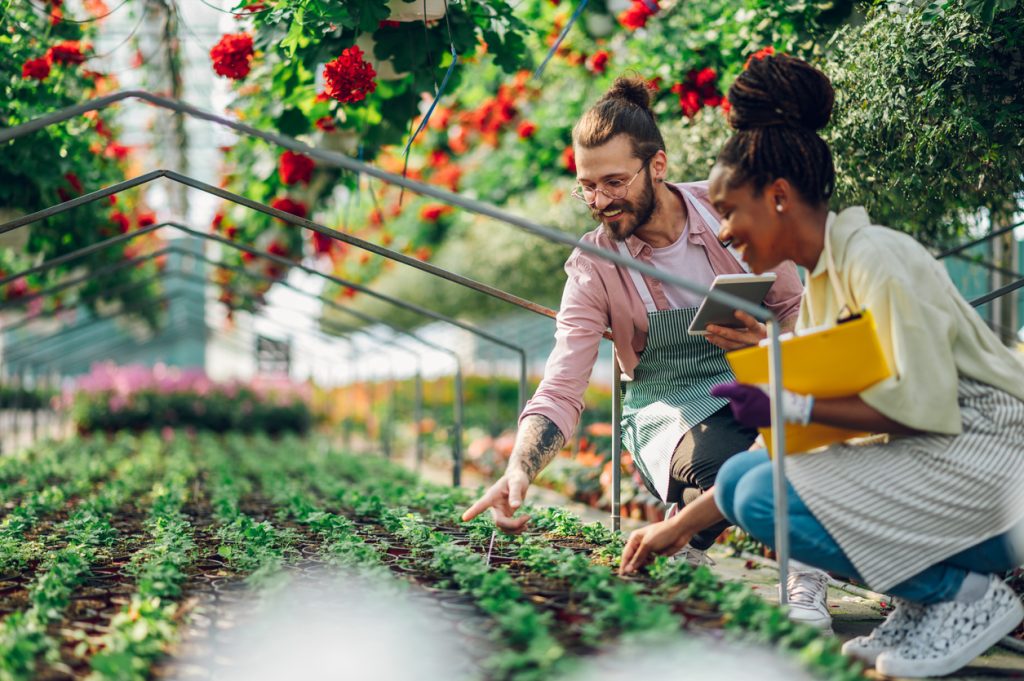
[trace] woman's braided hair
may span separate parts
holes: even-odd
[[[603,145],[619,134],[625,134],[629,136],[634,156],[643,159],[649,158],[660,150],[665,150],[665,144],[650,105],[651,93],[646,82],[640,78],[618,77],[608,91],[580,119],[573,128],[572,137],[574,144],[590,149]]]
[[[835,188],[835,172],[831,153],[825,141],[816,133],[829,122],[834,102],[834,91],[828,78],[819,70],[802,60],[786,55],[772,55],[752,59],[745,71],[740,74],[729,89],[728,98],[730,104],[729,121],[735,132],[718,155],[718,163],[733,170],[729,184],[734,187],[749,183],[758,194],[771,182],[778,178],[785,178],[797,189],[805,200],[813,205],[827,204]]]

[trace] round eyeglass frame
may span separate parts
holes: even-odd
[[[641,172],[645,170],[653,156],[652,154],[644,160],[641,166],[627,182],[613,192],[596,186],[592,188],[586,188],[577,182],[570,195],[590,206],[596,205],[597,194],[600,193],[611,200],[620,200],[627,196],[630,186],[634,182]],[[592,192],[593,198],[588,200],[585,195]]]

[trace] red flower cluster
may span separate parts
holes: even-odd
[[[41,82],[47,78],[50,72],[50,62],[46,57],[27,60],[23,63],[22,74],[23,79],[33,78]]]
[[[585,65],[588,70],[597,75],[603,74],[606,70],[610,55],[606,50],[601,50],[596,52],[588,58]]]
[[[292,185],[299,181],[305,184],[309,183],[315,164],[312,158],[305,155],[286,150],[279,158],[278,170],[281,181],[286,185]]]
[[[307,215],[307,208],[305,204],[295,201],[288,197],[278,197],[273,200],[271,207],[281,211],[293,214],[304,219]]]
[[[498,134],[504,126],[514,120],[518,112],[515,103],[515,93],[508,85],[501,85],[495,97],[487,100],[477,108],[460,115],[459,122],[465,128],[476,130],[482,133],[483,140],[493,146],[498,146]]]
[[[694,69],[689,71],[684,82],[673,85],[671,91],[679,96],[679,103],[684,115],[692,117],[704,106],[716,107],[722,104],[724,98],[717,88],[717,74],[712,68],[705,68],[698,71]]]
[[[311,238],[314,251],[317,255],[330,254],[335,242],[332,238],[314,231],[315,232],[311,232]]]
[[[326,94],[338,101],[344,103],[354,103],[364,100],[367,95],[375,91],[377,85],[375,79],[376,73],[371,64],[363,59],[363,53],[360,48],[354,46],[344,49],[339,57],[325,65],[324,72]]]
[[[218,43],[211,49],[210,54],[214,70],[218,75],[235,80],[243,79],[250,72],[254,51],[252,37],[246,33],[224,35]]]
[[[746,61],[744,65],[744,69],[748,68],[753,61],[762,59],[768,56],[771,56],[777,54],[773,46],[767,46],[752,54]]]
[[[654,16],[659,8],[656,0],[633,0],[632,5],[626,10],[620,13],[617,18],[620,24],[624,27],[630,30],[636,30],[645,26],[650,17]]]
[[[443,216],[451,213],[454,209],[450,206],[441,204],[428,204],[421,209],[420,216],[424,221],[431,222],[436,222]]]
[[[336,124],[335,119],[331,116],[324,116],[315,120],[315,126],[320,130],[324,132],[332,132],[336,130]]]
[[[538,127],[533,123],[524,119],[519,125],[517,132],[519,137],[524,140],[531,138],[535,133]]]
[[[569,173],[575,175],[577,171],[573,146],[568,146],[562,151],[561,158],[564,166]]]
[[[127,215],[120,211],[113,211],[110,216],[111,222],[116,226],[121,234],[127,233],[130,229],[130,221]]]
[[[156,215],[152,212],[145,212],[137,214],[137,223],[139,228],[147,227],[156,224]]]
[[[66,65],[75,65],[83,63],[86,59],[79,41],[69,40],[57,44],[49,48],[46,56],[52,63]]]

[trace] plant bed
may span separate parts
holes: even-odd
[[[431,602],[438,617],[461,639],[487,645],[472,661],[487,680],[554,679],[571,670],[575,662],[638,632],[691,637],[707,629],[732,631],[767,642],[800,640],[821,649],[808,663],[826,679],[856,679],[859,668],[838,655],[836,642],[796,628],[748,591],[718,582],[711,573],[658,559],[646,574],[622,580],[613,572],[623,539],[598,524],[584,525],[575,516],[556,509],[532,509],[538,531],[513,538],[496,532],[488,520],[461,523],[457,516],[471,496],[465,492],[426,485],[386,461],[337,455],[298,439],[178,434],[172,437],[121,434],[110,441],[121,458],[107,461],[103,479],[67,468],[59,478],[86,503],[67,509],[65,499],[26,495],[16,508],[34,499],[52,510],[36,528],[48,528],[47,552],[77,560],[70,571],[57,570],[54,557],[38,554],[0,582],[0,611],[10,611],[4,622],[14,640],[34,641],[25,651],[0,660],[8,677],[131,679],[171,675],[184,650],[216,650],[222,636],[259,611],[264,597],[289,582],[314,578],[328,568],[381,576]],[[41,611],[39,583],[55,574],[61,578],[45,611]]]

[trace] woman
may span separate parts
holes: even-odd
[[[736,132],[723,148],[711,176],[710,196],[722,218],[721,238],[737,248],[755,273],[790,259],[809,270],[797,329],[833,324],[844,312],[871,309],[893,376],[855,396],[828,400],[786,393],[783,408],[786,421],[820,423],[890,435],[886,444],[837,444],[822,451],[787,459],[792,555],[803,562],[863,581],[894,596],[896,610],[872,634],[845,643],[843,651],[872,663],[884,674],[911,677],[942,675],[958,669],[1014,629],[1024,617],[1021,601],[996,575],[1020,564],[1024,521],[1024,365],[1006,349],[956,290],[942,266],[909,236],[871,224],[863,207],[848,208],[837,215],[827,209],[836,179],[830,150],[817,133],[830,119],[834,94],[828,78],[805,62],[788,56],[769,56],[752,62],[729,89],[730,123]],[[726,517],[769,545],[775,540],[770,462],[762,450],[730,458],[717,475],[713,498],[687,507],[681,515],[633,533],[623,554],[622,571],[634,571],[654,554],[671,552],[697,528]],[[768,426],[768,398],[759,387],[733,384],[715,386],[712,393],[729,399],[736,419],[747,426]]]

